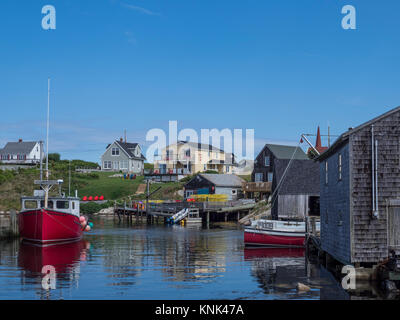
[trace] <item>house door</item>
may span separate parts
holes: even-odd
[[[165,164],[160,164],[160,174],[166,174],[166,169],[167,165]]]

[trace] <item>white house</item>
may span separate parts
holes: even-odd
[[[129,143],[125,141],[125,143],[122,138],[119,141],[117,140],[111,144],[108,145],[105,152],[101,157],[102,171],[120,171],[128,173],[143,174],[144,168],[144,162],[146,159],[143,155],[140,145],[137,143]]]
[[[3,149],[0,149],[0,161],[5,164],[10,164],[8,163],[17,164],[33,164],[40,163],[40,142],[26,142],[21,139],[17,142],[8,142]]]

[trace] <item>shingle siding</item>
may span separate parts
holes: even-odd
[[[322,248],[338,260],[344,263],[378,263],[388,257],[387,220],[386,205],[388,200],[400,198],[400,108],[397,108],[342,135],[338,142],[320,158],[321,194],[320,204],[321,212],[321,236]],[[371,128],[372,124],[374,128],[374,135],[378,143],[378,197],[379,219],[372,219],[373,208],[372,203],[372,157]],[[338,152],[342,153],[343,173],[343,182],[336,182]],[[343,226],[337,226],[338,217],[336,213],[343,209]],[[327,187],[325,184],[325,161],[328,161],[329,179]]]
[[[350,263],[351,259],[350,224],[350,177],[349,154],[349,145],[346,144],[328,158],[320,163],[320,202],[321,236],[322,249],[330,254],[339,261],[346,264]],[[342,157],[342,180],[339,180],[339,172],[338,168],[339,160],[339,153]],[[326,184],[326,160],[328,163],[328,184]]]

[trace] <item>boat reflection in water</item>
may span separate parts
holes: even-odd
[[[244,260],[252,262],[251,273],[254,276],[263,292],[273,298],[275,296],[278,298],[283,295],[286,299],[291,297],[295,298],[299,298],[299,294],[296,289],[296,285],[299,281],[305,281],[307,277],[307,272],[305,260],[305,248],[244,248]],[[311,297],[319,293],[311,291],[304,296]]]
[[[78,287],[78,283],[80,271],[80,261],[86,261],[88,252],[90,248],[90,243],[85,240],[79,240],[79,241],[47,245],[41,245],[24,241],[21,242],[18,254],[18,266],[23,269],[23,277],[28,283],[37,282],[41,285],[44,275],[41,271],[54,267],[56,274],[56,288],[59,289],[73,286]]]

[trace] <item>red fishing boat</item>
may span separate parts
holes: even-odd
[[[283,247],[303,247],[305,244],[306,229],[305,222],[269,220],[260,219],[252,222],[251,226],[245,228],[244,233],[244,244],[250,246],[260,246]],[[319,228],[319,222],[317,225],[317,231]]]
[[[79,240],[82,236],[84,228],[80,222],[79,203],[79,198],[73,197],[50,197],[47,201],[47,206],[45,206],[45,197],[38,196],[34,197],[22,197],[21,202],[22,209],[19,215],[19,229],[21,237],[25,240],[44,243]]]
[[[64,180],[49,180],[48,159],[48,147],[49,105],[48,103],[47,114],[47,138],[45,179],[43,179],[43,142],[40,142],[40,180],[35,180],[35,184],[40,186],[41,189],[35,190],[33,197],[21,197],[21,210],[18,216],[19,222],[19,229],[21,237],[26,240],[43,243],[49,243],[63,241],[73,241],[81,238],[84,230],[90,231],[90,226],[87,226],[87,219],[80,216],[80,200],[77,196],[77,192],[75,192],[75,197],[67,197],[61,191],[61,186]],[[49,196],[50,189],[56,185],[59,187],[59,195],[54,197]],[[49,81],[49,87],[48,94],[50,94],[50,78]]]

